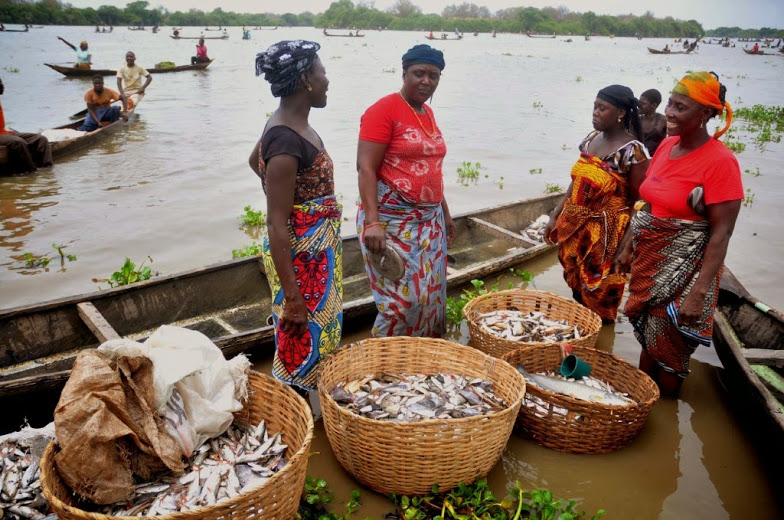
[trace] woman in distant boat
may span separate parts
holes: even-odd
[[[689,360],[698,345],[711,345],[713,318],[723,263],[744,194],[739,166],[734,154],[717,139],[730,127],[733,112],[726,100],[726,89],[712,72],[694,72],[686,75],[673,89],[665,111],[668,137],[662,142],[647,172],[639,194],[650,207],[636,212],[629,230],[633,238],[619,257],[617,270],[624,273],[631,267],[630,294],[624,309],[643,348],[638,366],[655,380],[664,396],[676,396],[689,370]],[[711,136],[707,131],[708,121],[726,110],[726,124]]]
[[[640,95],[639,111],[643,136],[642,140],[648,150],[650,157],[654,155],[659,145],[666,135],[666,117],[656,111],[661,102],[661,93],[655,89],[648,89]]]
[[[91,54],[88,50],[88,43],[85,41],[81,41],[78,48],[74,45],[63,38],[58,36],[57,38],[70,47],[76,52],[77,61],[74,65],[75,68],[86,69],[91,69]]]
[[[593,117],[594,130],[579,145],[580,157],[571,170],[571,182],[565,196],[552,212],[545,231],[545,241],[559,244],[559,259],[564,269],[564,278],[571,289],[575,300],[597,313],[605,324],[614,323],[627,277],[613,273],[613,263],[631,216],[631,211],[648,164],[649,154],[643,143],[638,112],[638,102],[630,88],[620,85],[611,85],[599,91],[594,102]]]
[[[446,281],[447,246],[453,244],[455,229],[443,191],[443,160],[446,153],[446,145],[431,108],[426,104],[438,86],[445,63],[442,52],[425,44],[414,46],[402,56],[403,84],[401,90],[382,98],[366,110],[361,120],[357,154],[357,163],[361,201],[356,221],[367,272],[378,313],[372,331],[373,336],[419,336],[440,337],[445,331]],[[384,252],[389,246],[402,257],[403,273],[400,279],[387,278],[371,260],[370,255]]]
[[[268,235],[262,240],[262,256],[271,291],[276,350],[273,363],[273,374],[277,379],[302,390],[314,390],[316,385],[316,367],[321,359],[339,347],[342,327],[342,246],[340,233],[342,208],[335,198],[332,162],[319,135],[309,124],[310,109],[326,107],[329,82],[323,65],[318,56],[319,43],[302,40],[278,42],[256,56],[256,75],[264,74],[274,97],[280,97],[280,105],[269,119],[249,159],[251,168],[260,176],[266,197]]]
[[[207,48],[204,42],[204,38],[199,38],[196,48],[197,51],[197,55],[191,58],[191,65],[211,61],[207,54]]]

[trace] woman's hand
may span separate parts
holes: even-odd
[[[630,271],[632,259],[632,247],[627,247],[623,249],[618,251],[615,258],[613,262],[613,273],[617,275],[627,275]]]
[[[384,251],[386,244],[386,239],[383,225],[373,225],[369,227],[366,224],[363,228],[362,239],[366,247],[370,252],[377,253]]]
[[[543,236],[545,243],[550,244],[555,243],[555,237],[551,236],[553,231],[558,217],[553,217],[551,214],[548,222],[545,227]]]
[[[307,328],[307,322],[308,310],[304,300],[299,293],[293,298],[286,297],[283,314],[279,321],[279,328],[283,331],[290,335],[300,336],[306,332]]]
[[[456,234],[456,227],[452,218],[450,216],[445,218],[445,226],[446,230],[447,246],[450,247],[454,242]]]
[[[704,304],[704,297],[699,297],[701,296],[692,290],[684,299],[678,314],[678,323],[682,326],[690,326],[696,323],[701,316]]]

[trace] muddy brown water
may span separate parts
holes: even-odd
[[[280,29],[273,34],[254,32],[250,41],[242,41],[237,27],[226,41],[208,41],[209,54],[217,60],[206,71],[157,75],[139,109],[137,120],[123,132],[33,175],[0,178],[0,309],[98,290],[92,278],[103,278],[119,268],[126,256],[137,262],[151,255],[154,269],[166,275],[231,258],[231,251],[255,240],[237,225],[246,204],[262,210],[265,204],[258,180],[246,165],[249,153],[275,103],[264,81],[253,76],[254,54],[279,38],[317,39],[330,81],[328,106],[310,116],[334,161],[336,190],[344,205],[344,236],[353,233],[357,197],[355,159],[359,117],[368,105],[400,87],[400,55],[413,44],[425,42],[421,33],[374,32],[359,40],[323,38],[317,28]],[[542,194],[547,183],[567,186],[578,143],[590,130],[592,102],[598,89],[613,83],[627,84],[637,93],[657,87],[664,95],[687,70],[714,70],[724,79],[733,106],[779,105],[784,56],[746,56],[740,49],[703,45],[696,54],[672,56],[650,55],[644,47],[662,48],[667,41],[599,38],[570,43],[509,35],[481,36],[434,44],[444,50],[447,66],[432,105],[449,147],[444,167],[446,196],[455,214]],[[586,511],[608,510],[607,518],[779,518],[783,494],[780,473],[771,460],[778,450],[753,436],[756,425],[731,405],[721,382],[721,365],[712,349],[699,348],[680,399],[657,402],[642,433],[630,446],[610,455],[569,455],[545,449],[515,435],[488,479],[497,496],[519,479],[527,487],[549,488],[558,496],[577,499]],[[111,34],[93,34],[93,28],[49,27],[27,33],[0,34],[5,91],[2,101],[8,126],[30,132],[66,123],[67,116],[84,108],[81,100],[90,80],[67,79],[42,64],[69,62],[74,54],[55,38],[88,39],[96,67],[117,67],[127,50],[134,50],[140,64],[148,67],[160,61],[189,62],[194,42],[170,40],[166,32],[137,34],[120,27]],[[742,176],[753,200],[741,210],[726,262],[753,294],[774,307],[784,308],[784,296],[780,293],[784,183],[779,173],[784,154],[781,142],[756,148],[750,134],[738,133],[748,148],[738,156],[741,168],[762,174]],[[356,517],[380,518],[392,508],[387,499],[359,486],[335,461],[321,425],[317,424],[308,473],[326,479],[338,497],[347,500],[352,489],[361,489],[364,504]],[[5,404],[0,422],[5,431],[16,428],[25,414],[38,426],[50,418],[53,403],[26,398]],[[627,321],[603,328],[598,346],[636,364],[640,351]],[[523,267],[536,275],[536,287],[569,296],[554,253]],[[19,260],[25,252],[52,254],[51,243],[61,244],[78,259],[62,267],[55,261],[45,270],[28,268]],[[462,161],[481,162],[479,183],[466,188],[458,184],[456,170]],[[346,343],[368,336],[369,323],[361,323],[345,335]],[[255,353],[256,368],[269,373],[269,352]],[[451,339],[467,343],[467,329],[452,330]]]

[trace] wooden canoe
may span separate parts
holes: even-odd
[[[532,38],[549,38],[553,39],[556,38],[556,35],[542,35],[530,34],[526,34],[527,37]]]
[[[753,49],[748,49],[744,48],[742,49],[746,54],[755,55],[763,55],[767,54],[763,51],[761,50],[754,51]]]
[[[674,54],[688,54],[692,51],[669,51],[669,52],[657,49],[654,49],[649,47],[647,48],[650,54],[663,54],[667,55]]]
[[[128,112],[128,121],[120,119],[104,127],[100,127],[93,132],[85,133],[84,135],[62,141],[56,141],[51,143],[52,155],[54,160],[64,157],[79,150],[87,148],[93,145],[100,140],[119,131],[128,124],[133,121],[136,115],[136,110],[144,97],[142,94],[134,108]],[[54,128],[56,129],[76,129],[83,123],[84,119],[81,119],[74,122],[60,126]]]
[[[726,267],[721,282],[713,335],[713,345],[724,367],[723,380],[728,390],[730,398],[736,401],[740,410],[754,422],[753,429],[764,438],[773,442],[772,447],[781,446],[784,441],[784,372],[784,315],[750,295],[730,271]]]
[[[128,122],[120,119],[106,126],[98,128],[94,131],[66,140],[51,142],[51,146],[52,156],[55,161],[79,150],[87,148],[109,135],[113,134],[120,130],[135,118],[136,113],[135,108],[128,113]],[[71,129],[75,130],[85,121],[83,116],[76,121],[60,126],[54,128],[56,129]],[[5,146],[0,146],[0,164],[5,164],[7,161],[7,150]],[[140,96],[136,106],[141,102],[144,96]],[[0,351],[3,347],[0,343]]]
[[[446,40],[462,40],[464,36],[450,37],[445,37],[447,38],[441,37],[430,37],[428,34],[424,37],[429,40],[445,41]]]
[[[323,35],[327,37],[338,37],[357,38],[361,38],[366,36],[363,34],[330,34],[326,32],[323,32]]]
[[[17,32],[21,33],[23,32],[27,32],[30,30],[27,28],[23,29],[4,29],[0,30],[0,32]]]
[[[184,272],[158,277],[131,285],[0,311],[0,398],[32,390],[58,389],[67,378],[74,358],[80,350],[99,346],[104,340],[120,336],[142,341],[165,323],[202,331],[229,356],[252,347],[272,348],[273,328],[267,321],[270,314],[270,291],[259,256],[232,260]],[[564,194],[552,194],[482,210],[454,218],[458,234],[449,252],[456,262],[448,269],[448,287],[452,289],[505,270],[552,250],[555,246],[535,242],[520,232],[542,214],[550,213]],[[370,292],[357,235],[343,238],[344,324],[375,313],[376,308]]]
[[[226,35],[211,37],[207,36],[191,37],[178,36],[170,35],[170,38],[177,40],[197,40],[201,39],[205,40],[228,39],[230,36]]]
[[[84,77],[91,78],[96,75],[109,76],[115,76],[118,70],[104,69],[83,69],[72,67],[67,67],[45,63],[45,65],[62,74],[69,77]],[[184,65],[168,68],[150,68],[146,69],[149,73],[154,74],[167,73],[185,71],[202,70],[206,69],[214,60],[195,64]]]
[[[257,27],[252,28],[252,30],[277,30],[278,28],[278,26],[272,27],[274,28],[266,27],[261,27],[257,26]]]

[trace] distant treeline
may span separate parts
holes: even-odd
[[[696,37],[705,35],[715,37],[784,37],[784,30],[765,28],[760,29],[720,28],[706,32],[696,20],[676,20],[671,17],[657,18],[650,11],[642,16],[628,15],[598,15],[591,11],[583,13],[573,12],[564,7],[539,9],[531,7],[510,8],[491,13],[487,8],[466,2],[446,7],[441,14],[425,14],[410,0],[397,0],[388,11],[381,11],[372,6],[372,2],[359,1],[356,6],[351,0],[337,0],[324,13],[246,14],[225,12],[219,7],[208,13],[194,9],[187,12],[171,12],[163,8],[152,9],[146,0],[131,2],[122,9],[107,5],[96,8],[76,8],[56,0],[22,0],[10,1],[0,0],[0,21],[10,24],[99,25],[244,26],[314,26],[318,27],[405,30],[481,32],[527,32],[542,34],[582,34],[655,37]]]

